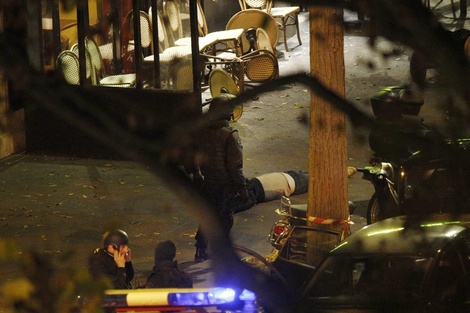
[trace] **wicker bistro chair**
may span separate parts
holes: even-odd
[[[76,54],[70,50],[63,50],[58,56],[56,62],[56,67],[62,74],[67,83],[74,85],[80,85],[79,68],[79,62],[78,58]]]
[[[278,62],[273,53],[268,50],[258,50],[239,58],[228,60],[220,60],[216,63],[224,65],[210,71],[209,77],[209,87],[212,98],[224,93],[229,93],[235,95],[242,93],[246,85],[250,83],[260,83],[272,80],[279,76]],[[232,120],[236,121],[242,116],[243,110],[243,105],[237,105],[233,110]]]
[[[246,77],[248,82],[260,83],[273,80],[279,77],[279,70],[277,58],[275,56],[271,51],[267,50],[256,50],[249,54],[243,56],[242,59],[244,62],[244,73]]]
[[[246,85],[253,83],[261,83],[276,79],[279,75],[279,71],[278,62],[274,54],[268,50],[256,50],[239,58],[237,57],[230,59],[223,59],[219,57],[209,56],[212,59],[205,65],[214,66],[218,66],[210,71],[208,82],[212,98],[222,93],[228,93],[237,95],[243,92]],[[243,108],[241,105],[234,108],[233,116],[233,120],[237,120],[242,116]]]
[[[260,28],[255,30],[256,35],[255,50],[251,52],[238,57],[232,54],[226,53],[217,56],[205,55],[201,55],[206,57],[206,67],[213,71],[214,68],[221,68],[230,75],[233,82],[238,88],[238,92],[243,92],[245,84],[254,83],[260,83],[276,79],[279,75],[279,70],[278,61],[274,53],[269,36],[264,29]],[[214,79],[209,79],[209,86],[212,92],[213,89],[210,85],[214,83]]]
[[[298,15],[300,12],[300,6],[281,7],[273,6],[273,0],[239,0],[241,10],[258,9],[263,11],[269,14],[276,20],[281,20],[278,24],[278,28],[282,31],[285,49],[288,53],[289,49],[287,43],[287,27],[292,26],[296,27],[296,32],[299,43],[299,45],[303,45],[302,44],[300,36],[299,27]]]
[[[188,75],[188,77],[184,77],[183,73],[189,73],[186,66],[186,61],[191,59],[192,53],[191,46],[170,46],[169,43],[166,26],[160,13],[157,16],[158,40],[159,38],[158,49],[158,54],[160,65],[162,72],[162,83],[169,89],[175,89],[179,90],[179,88],[188,89],[189,83],[183,81],[191,80],[191,89],[192,87],[192,74]],[[148,65],[154,62],[155,58],[155,54],[152,54],[143,58],[144,64]],[[152,7],[149,11],[150,20],[152,21]],[[182,61],[185,65],[180,64]]]
[[[271,46],[274,52],[278,41],[279,35],[279,30],[276,22],[272,16],[265,12],[260,10],[254,9],[248,9],[243,11],[237,12],[228,22],[226,26],[227,30],[233,29],[237,29],[242,28],[245,32],[249,29],[253,28],[255,29],[262,28],[267,34],[271,43]],[[246,36],[242,36],[242,48],[248,47],[245,52],[249,51],[250,43]]]
[[[239,0],[239,2],[241,10],[252,9],[265,9],[268,13],[270,10],[272,5],[272,1],[262,0]]]
[[[208,31],[205,15],[199,0],[197,2],[197,12],[199,35],[199,49],[202,53],[216,55],[221,51],[225,52],[229,51],[238,56],[242,55],[244,52],[243,39],[245,30],[242,28],[235,28],[212,32]],[[179,46],[190,45],[191,41],[191,37],[182,37],[174,43]]]
[[[98,46],[94,40],[90,37],[86,37],[85,42],[86,51],[89,55],[91,62],[94,76],[93,77],[94,83],[95,85],[115,87],[134,87],[136,80],[136,74],[134,73],[125,74],[111,75],[106,76],[105,72],[104,63]]]
[[[165,0],[163,3],[163,12],[164,20],[166,23],[168,33],[171,40],[170,45],[175,45],[175,43],[178,39],[183,38],[183,29],[179,3],[173,0]]]
[[[90,55],[88,51],[85,48],[86,58],[85,56],[86,66],[86,78],[90,83],[94,85],[95,83],[94,77],[93,68]],[[79,59],[79,48],[77,43],[75,43],[75,44],[71,46],[70,51],[76,55],[78,61]],[[77,75],[79,75],[79,72],[77,72]]]
[[[224,93],[228,93],[237,96],[240,92],[239,86],[235,82],[233,78],[224,70],[220,68],[215,68],[217,69],[212,70],[209,77],[209,82],[210,91],[213,98],[219,95]],[[232,115],[232,120],[236,121],[242,116],[243,110],[243,106],[244,105],[240,104],[235,106]]]
[[[258,50],[267,50],[274,54],[275,52],[271,44],[271,42],[267,33],[263,28],[260,28],[256,29],[256,36],[255,49]]]
[[[123,38],[121,50],[121,57],[125,63],[132,59],[128,56],[135,50],[134,45],[134,40],[131,38],[133,22],[132,21],[132,10],[125,16],[125,23],[123,27],[131,29],[125,31],[124,34],[128,34]],[[152,36],[149,16],[144,12],[140,10],[140,19],[141,41],[141,45],[144,50],[150,50]],[[109,63],[113,60],[113,43],[110,42],[99,46],[99,48],[102,59]],[[129,70],[130,64],[124,64],[125,69]]]
[[[144,49],[150,49],[152,41],[152,36],[151,25],[149,16],[146,12],[142,11],[139,12],[140,18],[140,25],[141,43],[141,47]],[[130,52],[134,50],[134,39],[129,39],[127,47],[127,51]],[[128,15],[130,15],[130,25],[131,29],[133,29],[132,12],[129,12]]]
[[[135,73],[113,75],[105,76],[104,64],[101,56],[99,48],[95,41],[90,37],[85,37],[86,67],[86,73],[87,79],[90,79],[92,85],[96,85],[112,87],[132,87],[135,85],[136,77]],[[72,46],[71,50],[77,57],[77,61],[79,56],[78,49],[78,44]]]

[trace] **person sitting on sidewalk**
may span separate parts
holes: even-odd
[[[132,285],[131,282],[135,274],[135,270],[131,261],[131,251],[128,245],[129,239],[127,233],[122,230],[116,229],[118,230],[107,231],[103,237],[103,247],[95,249],[89,260],[89,271],[92,279],[97,280],[105,278],[109,279],[115,289],[132,289]]]
[[[176,254],[176,246],[171,240],[159,242],[155,249],[154,260],[154,265],[152,273],[149,276],[145,285],[146,288],[192,288],[193,286],[192,278],[179,268],[177,263],[174,259]]]

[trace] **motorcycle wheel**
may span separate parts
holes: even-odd
[[[384,209],[381,208],[376,193],[374,193],[371,198],[368,205],[367,214],[367,224],[371,224],[382,220],[387,218],[396,216],[400,215],[400,214],[396,205],[392,198],[388,197],[383,201]]]

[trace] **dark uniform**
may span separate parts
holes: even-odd
[[[146,284],[146,288],[192,288],[193,286],[192,279],[183,271],[178,267],[177,261],[167,260],[157,261],[154,266],[152,272],[148,278]]]
[[[217,210],[223,221],[225,229],[229,232],[233,224],[233,219],[234,205],[240,198],[247,199],[246,182],[243,172],[243,154],[241,142],[237,131],[228,127],[232,109],[225,102],[231,98],[219,96],[213,99],[208,113],[210,113],[217,110],[222,113],[219,119],[212,122],[209,126],[197,133],[194,139],[193,153],[200,153],[201,157],[199,162],[186,166],[186,170],[189,174],[198,175],[202,175],[201,189],[204,195],[207,199]],[[199,229],[196,235],[196,246],[197,250],[195,260],[206,259],[207,240]]]
[[[154,259],[155,263],[152,271],[147,280],[145,287],[148,288],[192,288],[193,285],[192,278],[179,268],[177,263],[174,259],[176,254],[176,246],[172,241],[168,240],[159,243],[155,249]]]
[[[125,268],[119,268],[114,260],[114,257],[109,254],[103,249],[96,249],[93,253],[90,258],[90,264],[89,269],[92,279],[100,279],[106,277],[112,282],[113,288],[118,289],[132,289],[131,282],[134,276],[134,268],[132,262],[126,262]]]
[[[130,258],[130,249],[127,247],[129,240],[127,233],[118,229],[117,230],[107,231],[103,237],[103,248],[99,248],[94,251],[90,257],[89,262],[89,272],[92,279],[96,280],[108,278],[112,283],[114,289],[132,289],[132,285],[131,282],[134,277],[135,270]],[[129,259],[124,262],[124,267],[119,267],[114,258],[115,257],[106,251],[110,246],[119,251],[122,249],[126,249],[129,254]]]

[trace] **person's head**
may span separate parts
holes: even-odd
[[[154,255],[155,262],[162,261],[172,261],[174,258],[176,254],[176,247],[175,245],[172,241],[168,240],[167,241],[163,241],[157,244]]]
[[[225,120],[229,121],[232,118],[234,106],[229,102],[235,98],[235,96],[231,94],[226,93],[222,93],[212,99],[209,108],[209,114],[213,115],[214,118],[218,120]]]
[[[121,251],[129,248],[128,247],[129,239],[127,234],[125,231],[118,229],[114,229],[116,230],[110,230],[106,232],[103,236],[103,248],[109,252],[112,253],[115,251]]]

